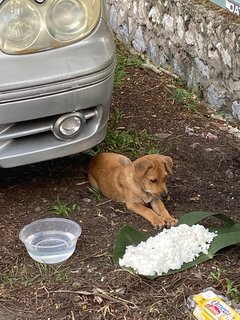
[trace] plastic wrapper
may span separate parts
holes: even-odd
[[[191,308],[193,319],[204,320],[240,320],[240,309],[235,303],[221,295],[218,291],[213,288],[207,288],[198,294],[190,296],[187,300],[187,305],[190,310]]]

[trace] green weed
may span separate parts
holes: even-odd
[[[237,286],[234,285],[233,281],[229,280],[231,279],[226,279],[226,284],[227,294],[230,298],[231,299],[232,299],[237,302],[240,302],[240,287],[239,285]]]
[[[226,113],[228,112],[221,110],[223,111],[220,111],[218,112],[223,119],[227,120],[228,116],[229,118],[229,113]]]
[[[115,128],[118,124],[119,126],[119,124],[124,117],[125,114],[124,113],[121,109],[117,108],[115,108],[111,113],[109,117],[109,121],[108,128]]]
[[[127,156],[136,158],[141,156],[145,154],[158,154],[163,152],[158,145],[158,138],[154,135],[149,133],[145,130],[139,131],[133,128],[129,129],[124,129],[124,127],[119,127],[119,125],[124,118],[124,114],[122,110],[115,108],[110,116],[108,127],[108,131],[104,141],[89,152],[93,156],[98,153],[103,152],[112,152],[125,154]]]
[[[238,285],[234,285],[234,282],[227,277],[225,275],[227,271],[224,269],[220,268],[216,268],[216,271],[214,271],[210,272],[209,277],[210,279],[214,280],[217,284],[218,285],[222,285],[220,286],[226,287],[226,294],[228,298],[233,300],[237,302],[240,302],[240,286]]]
[[[6,285],[10,285],[12,288],[13,283],[19,279],[19,274],[17,266],[13,266],[8,272],[2,274],[0,278],[1,279],[1,283]]]
[[[161,153],[161,151],[157,145],[157,139],[154,135],[150,134],[145,131],[138,131],[134,129],[123,130],[113,129],[109,130],[105,138],[104,142],[97,146],[95,150],[95,154],[102,152],[112,152],[124,154],[130,157],[136,158],[142,156],[146,154]]]
[[[114,109],[110,117],[108,127],[108,131],[104,141],[100,144],[93,150],[91,150],[91,154],[94,155],[101,152],[113,152],[125,154],[127,156],[135,158],[142,156],[145,154],[162,153],[163,151],[157,145],[158,140],[156,136],[147,132],[146,130],[139,131],[133,128],[127,129],[122,128],[118,127],[120,122],[124,117],[124,113],[119,109]]]
[[[225,274],[226,272],[227,271],[221,268],[216,268],[216,271],[211,271],[209,274],[209,278],[214,279],[212,280],[220,281],[220,280],[224,273]]]
[[[120,88],[123,84],[125,79],[129,76],[128,68],[132,66],[140,67],[143,63],[140,59],[130,54],[125,52],[119,48],[117,49],[116,58],[117,59],[115,73],[114,85],[116,88]]]
[[[173,99],[178,102],[184,105],[187,109],[191,110],[195,110],[196,106],[197,106],[198,102],[194,93],[181,88],[179,88],[175,90],[173,94]]]
[[[80,209],[79,205],[75,204],[70,205],[62,202],[60,199],[60,198],[58,195],[56,202],[56,204],[52,207],[52,211],[58,215],[60,216],[67,217],[74,213],[79,211]]]
[[[25,264],[20,264],[16,263],[10,270],[0,276],[1,284],[9,286],[14,287],[14,285],[20,284],[25,287],[27,287],[33,284],[51,281],[54,281],[64,283],[69,282],[70,276],[70,267],[64,267],[64,268],[60,265],[56,266],[52,266],[44,264],[36,263],[34,266]]]
[[[94,188],[92,187],[88,187],[88,189],[94,197],[96,202],[99,203],[100,203],[102,197],[100,192]]]
[[[64,267],[61,265],[56,265],[56,266],[44,264],[42,263],[37,263],[38,270],[39,272],[39,278],[40,276],[41,280],[46,279],[44,280],[52,279],[57,282],[65,283],[69,282],[70,276],[70,267]]]

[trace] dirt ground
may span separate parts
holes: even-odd
[[[235,300],[239,300],[240,247],[231,247],[219,252],[214,259],[181,273],[166,277],[160,277],[152,281],[138,275],[130,274],[112,262],[112,253],[114,240],[122,226],[127,224],[139,230],[144,230],[154,234],[152,226],[142,218],[129,212],[124,205],[103,198],[99,199],[90,192],[87,180],[87,171],[89,156],[82,154],[74,156],[12,169],[0,170],[0,201],[1,215],[0,224],[1,238],[0,261],[0,320],[35,319],[47,320],[122,319],[128,320],[169,319],[191,319],[191,315],[187,310],[185,305],[187,297],[208,287],[212,286]],[[191,110],[172,98],[176,83],[173,79],[164,73],[157,75],[150,70],[139,67],[131,67],[127,78],[122,87],[114,90],[111,114],[120,109],[123,115],[116,130],[126,130],[132,127],[138,131],[146,130],[158,137],[157,145],[166,155],[170,155],[174,162],[174,173],[168,183],[170,195],[165,202],[166,206],[175,217],[194,210],[203,210],[213,212],[223,212],[240,222],[240,199],[239,195],[240,165],[239,142],[221,129],[223,122],[212,117],[210,110],[200,104]],[[71,214],[70,218],[81,224],[83,232],[78,242],[76,250],[70,259],[61,265],[47,266],[35,263],[28,255],[18,236],[19,231],[25,224],[40,218],[57,216],[52,210],[58,196],[64,203],[80,205],[80,209]],[[146,148],[149,142],[145,140]]]

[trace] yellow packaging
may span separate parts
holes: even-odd
[[[194,317],[199,320],[240,320],[240,315],[222,299],[221,298],[221,297],[211,290],[208,290],[192,297],[195,303],[195,308],[193,312]]]

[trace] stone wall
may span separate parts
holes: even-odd
[[[114,33],[124,41],[132,46],[135,50],[149,58],[152,63],[176,74],[186,81],[189,87],[197,91],[202,91],[205,101],[217,110],[223,110],[232,113],[236,119],[240,121],[240,19],[228,13],[223,15],[216,10],[209,9],[208,1],[205,5],[199,5],[188,0],[106,0],[110,14],[110,20]]]

